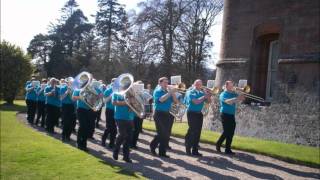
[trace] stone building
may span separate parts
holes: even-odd
[[[217,64],[216,85],[222,86],[225,81],[230,79],[236,82],[240,79],[247,79],[253,94],[263,98],[268,102],[259,107],[241,104],[240,107],[241,111],[237,115],[237,134],[277,140],[292,143],[319,146],[319,131],[320,127],[319,112],[319,89],[320,83],[319,79],[320,61],[320,30],[319,25],[320,1],[314,0],[224,0],[224,7],[222,37],[220,58]],[[214,123],[211,128],[216,130],[221,128],[219,123]]]

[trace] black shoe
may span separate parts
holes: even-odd
[[[155,148],[150,145],[150,150],[153,155],[157,155]]]
[[[198,152],[193,152],[192,155],[202,157],[202,154]]]
[[[191,149],[186,147],[186,153],[189,157],[191,154]]]
[[[110,144],[108,146],[111,150],[112,148],[113,150],[114,144]]]
[[[225,153],[225,154],[230,155],[235,155],[235,153],[230,150],[226,150]]]
[[[101,146],[106,147],[106,143],[102,141],[101,144]]]
[[[132,163],[132,160],[129,158],[123,158],[124,161],[128,163]]]
[[[114,160],[118,160],[118,152],[115,152],[114,150],[113,154],[113,158]]]
[[[92,140],[96,140],[95,139],[94,137],[88,137],[88,139]]]
[[[216,145],[216,151],[221,153],[220,145]]]
[[[160,157],[169,158],[170,158],[170,156],[165,154],[159,154]]]

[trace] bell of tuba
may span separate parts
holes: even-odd
[[[76,76],[72,84],[72,89],[79,89],[80,91],[79,95],[82,100],[94,111],[98,111],[102,107],[103,103],[103,99],[100,95],[100,89],[99,91],[100,82],[93,80],[92,74],[91,74],[87,72],[82,72]]]
[[[132,75],[128,73],[123,73],[125,74],[121,74],[114,82],[113,87],[113,92],[124,96],[124,99],[127,104],[129,107],[138,117],[143,118],[145,117],[145,112],[144,101],[140,95],[133,89],[134,79]]]

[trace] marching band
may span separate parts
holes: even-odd
[[[83,72],[74,78],[70,77],[60,80],[55,78],[45,79],[38,81],[34,77],[26,83],[25,89],[26,91],[27,119],[28,123],[33,124],[36,115],[35,125],[39,125],[47,130],[48,133],[54,133],[54,126],[59,125],[59,118],[61,113],[62,136],[61,141],[70,141],[71,133],[75,132],[76,122],[78,120],[79,127],[77,133],[77,146],[80,150],[88,151],[87,144],[87,139],[93,137],[95,127],[98,127],[101,114],[101,110],[104,103],[106,123],[104,132],[101,139],[101,145],[105,148],[107,139],[109,139],[108,148],[113,149],[113,157],[116,161],[122,144],[123,158],[125,162],[131,163],[130,154],[130,148],[138,149],[137,144],[139,134],[142,130],[142,123],[147,114],[153,114],[153,118],[156,126],[156,134],[150,144],[150,150],[153,155],[157,155],[161,157],[168,158],[167,151],[169,147],[169,142],[174,119],[186,113],[188,125],[188,130],[185,136],[185,146],[186,154],[190,156],[203,156],[199,151],[199,142],[202,129],[203,119],[208,113],[208,109],[213,100],[212,96],[217,95],[221,90],[213,85],[210,79],[210,87],[204,87],[200,79],[195,80],[191,87],[187,89],[182,86],[169,85],[169,79],[166,77],[159,78],[157,87],[152,91],[150,83],[145,90],[144,85],[141,81],[135,83],[131,74],[122,74],[117,78],[113,78],[108,85],[94,79],[90,73]],[[216,151],[221,152],[220,148],[224,140],[226,140],[225,154],[235,154],[230,150],[236,124],[235,121],[236,103],[243,101],[245,97],[252,98],[247,92],[239,91],[239,89],[248,89],[246,84],[241,87],[234,87],[233,81],[226,81],[225,86],[225,90],[219,95],[220,111],[223,128],[223,132],[216,145]],[[149,108],[152,102],[153,107]]]

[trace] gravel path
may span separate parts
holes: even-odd
[[[214,146],[201,143],[200,151],[203,155],[203,157],[194,157],[186,156],[184,150],[184,139],[172,137],[170,141],[170,146],[173,148],[167,154],[172,158],[162,158],[153,156],[150,152],[149,148],[149,144],[155,133],[146,130],[139,136],[138,149],[136,150],[131,150],[131,157],[134,163],[130,164],[123,162],[121,154],[118,161],[112,160],[112,150],[101,146],[101,138],[104,128],[104,119],[100,123],[101,128],[95,128],[95,140],[89,140],[88,143],[89,153],[104,161],[109,164],[121,166],[132,171],[138,172],[150,179],[157,179],[161,180],[168,179],[248,179],[303,179],[320,179],[320,170],[316,168],[312,168],[304,166],[292,164],[265,156],[241,151],[236,151],[236,156],[230,156],[223,154],[217,153]],[[60,139],[61,128],[54,128],[57,133],[52,136],[55,138]],[[76,147],[76,135],[72,134],[70,145]],[[18,118],[27,125],[25,114],[18,114]],[[32,126],[35,129],[45,134],[45,132],[43,128]]]

